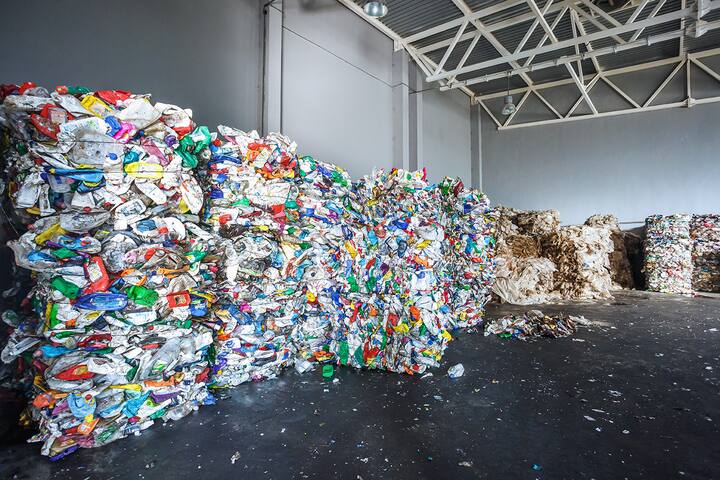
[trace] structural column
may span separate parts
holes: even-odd
[[[470,149],[471,173],[471,187],[477,189],[482,189],[482,134],[481,115],[480,105],[473,102],[471,106],[470,117],[471,126],[470,137],[471,144]]]
[[[407,53],[403,50],[398,50],[393,53],[392,62],[392,88],[393,110],[393,166],[397,168],[410,169],[410,116],[409,112],[410,108],[409,89],[409,59]]]
[[[265,23],[264,44],[264,54],[263,89],[262,124],[263,134],[282,131],[282,54],[283,22],[282,1],[276,1],[271,3],[266,3],[264,10]]]

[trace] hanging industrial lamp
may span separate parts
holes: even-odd
[[[514,103],[513,104],[513,99],[509,92],[510,82],[509,83],[510,77],[510,72],[508,72],[507,83],[507,94],[504,99],[504,105],[502,111],[501,110],[502,115],[507,116],[512,115],[516,111],[516,107]]]
[[[388,8],[385,0],[380,0],[376,1],[368,1],[364,4],[363,9],[364,13],[370,17],[376,18],[380,18],[384,16],[388,13]]]

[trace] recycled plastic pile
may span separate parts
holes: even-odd
[[[515,304],[529,304],[544,303],[556,300],[568,300],[609,298],[611,290],[618,287],[612,283],[610,257],[615,250],[611,237],[611,228],[606,225],[560,226],[559,213],[553,210],[524,212],[500,206],[499,213],[496,259],[496,279],[492,290],[502,301]]]
[[[9,244],[18,265],[34,272],[36,284],[29,299],[37,316],[26,318],[15,330],[3,352],[5,362],[22,355],[36,379],[29,410],[40,431],[32,440],[43,442],[42,453],[56,460],[81,447],[99,446],[149,427],[157,419],[179,419],[197,407],[215,401],[206,387],[210,371],[209,356],[214,336],[206,323],[216,267],[211,261],[212,239],[197,224],[203,196],[193,171],[211,138],[206,128],[193,125],[189,112],[169,104],[151,104],[146,97],[118,91],[101,91],[90,94],[87,90],[58,88],[54,93],[28,83],[4,99],[0,120],[10,136],[10,148],[4,153],[12,205],[27,224],[27,232]]]
[[[692,243],[690,237],[690,228],[691,216],[687,214],[677,214],[668,216],[656,215],[651,216],[646,219],[645,259],[644,267],[647,280],[647,288],[651,291],[682,294],[688,295],[692,293],[693,266],[692,261]]]
[[[214,400],[211,389],[272,377],[291,364],[302,373],[322,363],[413,373],[437,366],[454,329],[480,323],[493,280],[494,220],[487,197],[449,178],[439,186],[426,183],[424,172],[380,171],[353,183],[342,168],[297,155],[295,144],[280,134],[261,136],[220,125],[217,134],[192,122],[192,111],[149,100],[149,95],[60,87],[54,92],[29,84],[3,87],[0,125],[3,131],[3,164],[13,221],[26,232],[10,244],[18,266],[33,271],[34,286],[25,302],[34,313],[17,317],[1,359],[26,366],[30,418],[37,423],[43,453],[57,460],[80,448],[96,447],[145,429],[157,421],[175,420]]]
[[[505,338],[513,337],[524,341],[539,337],[558,338],[569,336],[575,333],[579,325],[585,325],[589,323],[583,316],[547,315],[538,310],[530,310],[521,315],[508,315],[485,323],[484,336],[495,335]]]
[[[692,241],[692,260],[693,264],[692,287],[694,291],[699,291],[720,293],[720,215],[716,214],[696,215],[692,218],[690,234]]]

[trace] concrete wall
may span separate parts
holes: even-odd
[[[208,0],[201,2],[162,0],[125,0],[121,1],[75,0],[25,0],[19,9],[6,9],[0,17],[0,83],[33,81],[49,88],[64,84],[88,86],[93,89],[127,89],[136,92],[153,94],[154,100],[172,103],[193,109],[196,121],[207,124],[213,129],[221,122],[248,130],[259,127],[262,16],[260,0]]]
[[[720,135],[716,134],[720,121],[720,103],[697,106],[578,121],[562,124],[498,131],[490,118],[484,114],[482,133],[482,185],[493,202],[523,209],[558,209],[565,224],[581,223],[593,213],[613,213],[623,222],[641,222],[650,214],[717,212],[720,205],[720,158]],[[693,85],[693,98],[708,97],[720,84],[713,85],[693,70],[698,83]],[[629,94],[633,96],[658,84],[658,77],[650,78],[645,73],[645,82],[628,83]],[[663,94],[665,101],[676,101],[683,98],[684,87],[683,74],[676,85]],[[592,99],[597,106],[617,101],[610,93],[598,93]],[[538,112],[531,112],[527,122],[538,119]],[[577,96],[576,92],[567,98],[571,104]]]

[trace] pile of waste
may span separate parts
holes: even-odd
[[[609,255],[613,252],[613,244],[610,237],[610,229],[603,227],[596,227],[584,225],[562,227],[547,237],[545,249],[547,253],[557,266],[554,275],[556,289],[562,298],[569,299],[600,299],[611,298],[610,291],[613,287],[610,271]]]
[[[612,259],[615,253],[625,259],[623,266],[626,270],[623,275],[629,275],[629,266],[624,249],[615,246],[612,239],[613,229],[609,224],[611,216],[594,216],[589,219],[586,225],[561,227],[558,212],[553,210],[524,212],[505,207],[499,207],[497,235],[495,282],[492,290],[501,301],[521,305],[544,303],[561,300],[598,299],[611,297],[610,291],[620,287],[613,283],[611,275]],[[617,220],[613,223],[617,229]]]
[[[427,184],[424,172],[378,171],[354,183],[342,168],[297,154],[297,145],[279,133],[262,137],[221,125],[216,134],[193,122],[191,110],[150,101],[150,96],[115,90],[93,91],[80,87],[58,87],[53,93],[30,83],[2,88],[0,119],[8,208],[21,235],[10,244],[17,265],[32,272],[32,284],[22,314],[4,312],[3,319],[12,330],[1,360],[17,365],[29,387],[29,415],[40,431],[32,440],[44,442],[42,453],[57,460],[80,448],[96,447],[145,429],[157,421],[177,420],[202,405],[214,403],[213,389],[276,376],[284,368],[293,365],[300,372],[336,364],[417,374],[438,365],[454,329],[481,323],[493,280],[495,213],[482,193],[465,188],[459,180],[447,179],[440,185]]]
[[[609,255],[609,262],[612,281],[620,288],[631,289],[635,287],[633,276],[626,245],[626,236],[620,229],[617,217],[609,214],[605,215],[598,214],[590,217],[585,221],[585,225],[596,227],[603,227],[609,229],[611,239],[613,243],[613,250]]]
[[[498,207],[495,281],[493,291],[501,301],[514,304],[530,304],[545,303],[558,299],[559,295],[552,293],[555,289],[554,278],[556,267],[554,262],[542,254],[541,243],[548,235],[557,230],[559,223],[559,215],[556,210],[523,212],[506,207]]]
[[[569,336],[575,333],[579,325],[588,326],[589,322],[582,316],[546,315],[540,310],[530,310],[521,315],[509,315],[486,322],[484,332],[484,336],[495,335],[505,338],[513,337],[522,340],[528,340],[539,337],[558,338]]]
[[[691,222],[690,236],[692,240],[692,261],[693,265],[692,286],[694,291],[698,291],[720,293],[720,215],[716,214],[694,215]]]
[[[99,446],[150,427],[157,420],[179,419],[200,405],[215,402],[206,387],[210,371],[209,357],[213,340],[212,329],[206,325],[217,267],[213,241],[197,224],[204,197],[193,172],[211,139],[207,128],[194,125],[190,111],[168,104],[150,103],[147,96],[118,91],[91,92],[80,88],[59,88],[52,92],[28,83],[4,98],[0,119],[11,140],[4,157],[10,200],[18,217],[27,225],[27,232],[9,244],[18,265],[35,273],[35,286],[28,299],[37,315],[18,324],[2,354],[4,362],[20,356],[31,366],[35,389],[28,411],[41,430],[32,440],[43,442],[42,453],[56,460],[81,447]]]
[[[690,295],[692,291],[693,266],[692,261],[692,242],[690,238],[690,228],[691,216],[686,213],[666,216],[658,215],[649,216],[646,221],[645,258],[644,268],[647,280],[647,288],[651,291]]]

